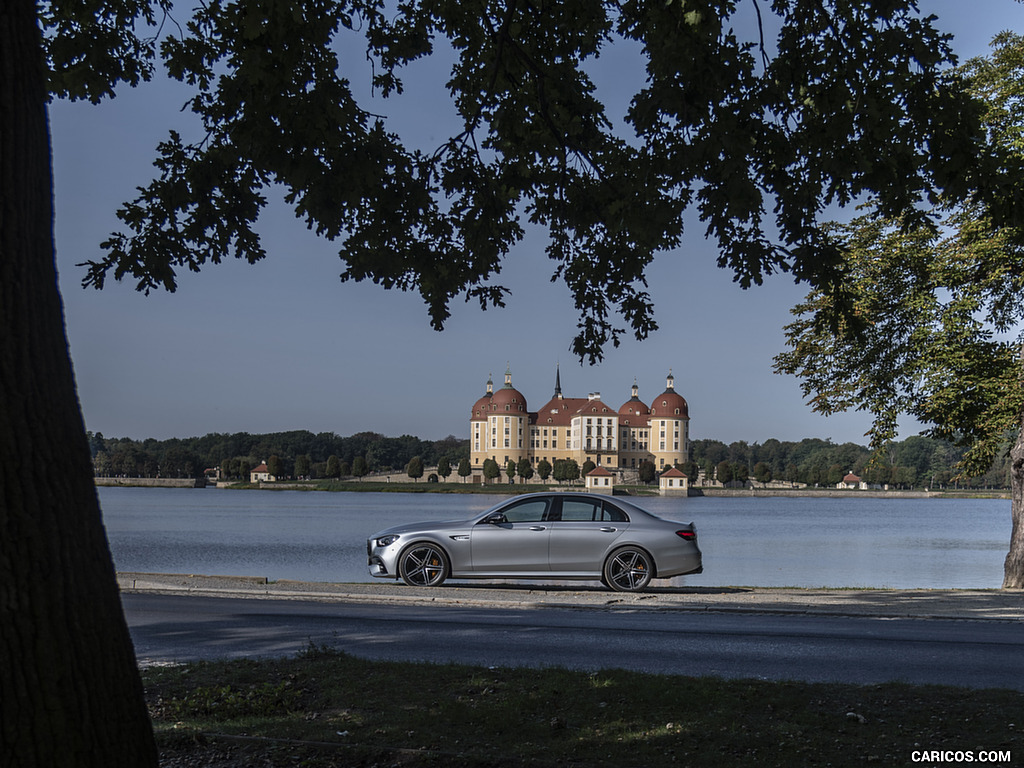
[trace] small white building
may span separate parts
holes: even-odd
[[[250,475],[250,484],[256,484],[260,482],[271,482],[277,480],[274,476],[270,474],[267,464],[264,462],[251,470]]]
[[[867,490],[868,484],[862,480],[862,478],[850,472],[845,476],[841,482],[837,484],[837,489],[842,489],[853,490],[857,489],[862,490]]]
[[[660,495],[688,495],[688,476],[676,467],[672,467],[660,475],[659,482]]]
[[[614,487],[614,475],[602,466],[598,466],[586,475],[585,480],[586,488],[588,492],[607,494],[612,496]]]

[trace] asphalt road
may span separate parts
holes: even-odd
[[[331,646],[364,658],[464,663],[491,666],[561,667],[590,670],[621,668],[655,673],[866,684],[889,681],[1024,690],[1024,627],[1019,621],[923,619],[859,616],[638,610],[623,606],[578,609],[562,607],[528,609],[446,604],[438,605],[204,597],[182,594],[124,593],[123,602],[140,664],[151,664],[202,659],[289,655],[313,644]]]

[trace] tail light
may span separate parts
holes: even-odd
[[[692,530],[680,530],[676,531],[676,535],[688,541],[696,541],[696,532]]]

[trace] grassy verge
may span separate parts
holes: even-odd
[[[594,674],[556,670],[528,670],[363,661],[335,651],[311,649],[297,658],[195,664],[144,671],[147,694],[164,766],[450,766],[457,768],[529,766],[735,766],[841,766],[934,764],[914,762],[913,752],[939,750],[1009,753],[1010,761],[1024,761],[1024,693],[886,684],[873,686],[737,681],[607,671]]]

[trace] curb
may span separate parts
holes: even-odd
[[[1024,621],[1024,590],[865,590],[722,587],[655,588],[641,594],[617,594],[595,586],[531,585],[480,583],[455,583],[433,588],[415,588],[393,582],[336,584],[316,582],[272,581],[264,577],[220,576],[118,572],[117,582],[123,593],[187,594],[197,596],[384,604],[427,605],[525,610],[597,610],[653,613],[671,611],[749,614],[821,615],[899,619]]]

